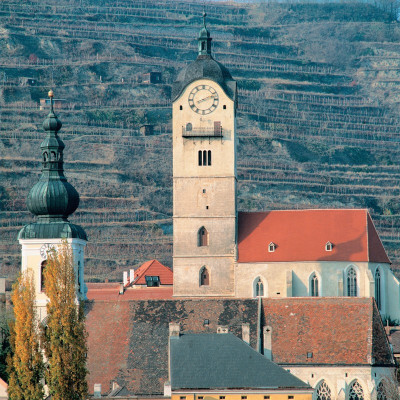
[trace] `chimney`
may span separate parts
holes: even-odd
[[[248,344],[250,345],[250,325],[249,323],[245,323],[243,324],[242,325],[242,340]]]
[[[124,294],[124,284],[122,283],[120,283],[119,294],[122,295]]]
[[[264,356],[270,360],[272,360],[272,328],[269,326],[265,326],[263,329],[263,334],[264,352]]]
[[[94,396],[92,397],[97,398],[101,398],[101,384],[94,384]]]
[[[169,336],[172,337],[179,337],[180,335],[180,324],[178,323],[169,323]]]
[[[228,326],[224,326],[220,325],[217,328],[217,333],[220,334],[228,333],[229,331],[229,330]]]
[[[123,271],[123,283],[124,287],[127,285],[128,281],[128,273],[127,271]]]
[[[135,270],[134,269],[130,269],[130,276],[129,274],[130,283],[132,284],[134,280],[134,274]]]

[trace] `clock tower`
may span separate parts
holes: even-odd
[[[36,222],[24,226],[19,233],[18,238],[22,248],[22,271],[29,270],[33,271],[35,290],[35,304],[39,321],[43,321],[47,314],[46,305],[48,301],[45,291],[45,283],[42,270],[46,267],[47,252],[61,244],[64,239],[71,246],[74,260],[77,292],[77,298],[85,299],[84,268],[84,250],[87,240],[86,234],[82,227],[70,223],[67,218],[76,210],[79,204],[79,195],[73,186],[66,180],[63,170],[63,156],[64,144],[58,135],[62,125],[60,121],[54,113],[53,106],[53,92],[49,91],[51,110],[44,122],[43,127],[46,132],[46,136],[41,144],[42,162],[42,174],[39,180],[32,188],[27,199],[27,206],[30,212],[38,217]]]
[[[227,69],[211,56],[211,37],[205,23],[205,13],[198,39],[198,55],[196,60],[181,71],[173,87],[173,242],[174,296],[234,296],[234,264],[236,256],[236,228],[237,224],[236,193],[236,144],[235,117],[237,101],[237,92],[236,83]]]

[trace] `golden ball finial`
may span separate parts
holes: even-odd
[[[51,98],[55,97],[54,96],[54,94],[52,90],[51,89],[48,93],[48,96]]]

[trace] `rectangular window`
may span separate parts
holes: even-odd
[[[270,399],[270,396],[268,395],[263,397],[265,398],[263,399],[267,400]]]
[[[294,396],[290,396],[289,394],[288,399],[294,399]]]
[[[247,396],[241,396],[241,398],[242,400],[246,400],[247,398]]]
[[[219,398],[220,400],[224,400],[225,398],[225,396],[219,396]]]
[[[204,397],[202,396],[198,396],[198,398],[199,400],[203,400]]]
[[[186,396],[180,396],[180,400],[185,400],[186,398]]]

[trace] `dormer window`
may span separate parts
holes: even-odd
[[[333,244],[332,243],[328,241],[325,246],[325,250],[328,251],[332,251],[333,247]]]
[[[276,248],[276,244],[272,242],[268,245],[268,251],[271,252],[275,252]]]

